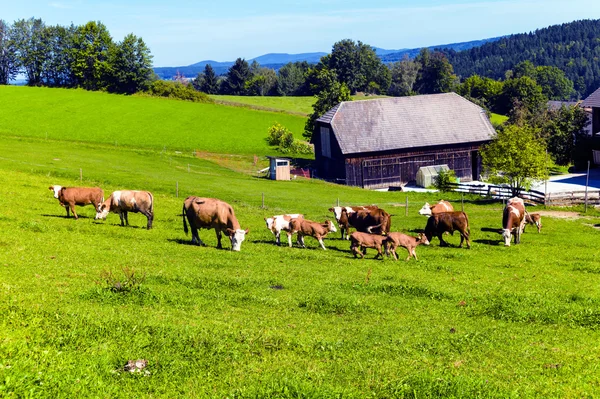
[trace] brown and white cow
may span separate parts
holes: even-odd
[[[372,208],[370,209],[365,209],[357,211],[349,215],[346,209],[342,209],[341,222],[350,226],[354,227],[357,231],[384,235],[391,230],[391,216],[384,210],[380,208]]]
[[[54,197],[59,200],[61,206],[65,207],[68,218],[70,209],[73,214],[74,218],[79,219],[74,206],[77,206],[93,205],[96,210],[104,200],[104,194],[102,189],[98,187],[65,187],[58,185],[49,186],[49,190],[54,192]]]
[[[349,230],[351,226],[348,220],[348,216],[353,214],[361,210],[370,209],[375,209],[379,208],[375,205],[368,205],[364,206],[350,206],[344,207],[338,206],[329,208],[329,212],[333,212],[335,219],[337,223],[340,228],[341,234],[341,238],[349,239]],[[342,217],[342,212],[344,209],[346,213],[346,216]]]
[[[424,233],[419,233],[417,237],[413,237],[402,233],[396,232],[391,232],[387,234],[385,242],[385,250],[387,255],[390,256],[390,251],[396,261],[398,258],[396,251],[396,248],[400,246],[406,248],[408,252],[408,256],[405,261],[411,260],[409,259],[414,256],[415,260],[418,260],[416,254],[415,250],[418,245],[429,245],[430,243]]]
[[[356,258],[358,254],[363,259],[365,254],[361,251],[367,248],[373,248],[377,250],[376,260],[380,256],[383,260],[383,254],[382,250],[386,236],[376,234],[372,234],[360,232],[357,231],[352,233],[350,237],[351,245],[350,249]]]
[[[534,225],[537,227],[538,233],[540,233],[542,228],[541,215],[538,213],[534,213],[530,214],[526,212],[525,218],[526,224],[527,225],[529,224]]]
[[[467,244],[467,248],[470,248],[470,239],[469,241],[470,230],[467,216],[465,212],[459,211],[452,212],[444,212],[432,215],[428,220],[425,229],[425,235],[428,241],[431,241],[434,236],[438,237],[440,241],[440,246],[448,246],[448,243],[443,240],[442,235],[446,232],[453,234],[455,230],[459,231],[461,238],[459,247],[462,247],[463,241],[466,240]]]
[[[224,232],[229,238],[231,243],[231,250],[236,251],[240,251],[241,245],[249,231],[241,229],[240,225],[235,215],[233,208],[227,203],[218,199],[190,196],[184,201],[182,214],[184,231],[187,236],[188,230],[186,219],[189,223],[192,234],[192,244],[201,245],[205,245],[200,238],[198,232],[199,229],[215,229],[218,243],[217,248],[222,249],[221,239]]]
[[[453,207],[448,201],[440,200],[437,204],[431,205],[426,202],[424,206],[419,210],[419,215],[430,216],[433,214],[444,212],[450,212],[455,211]]]
[[[523,200],[517,197],[509,199],[503,212],[502,229],[502,238],[503,236],[505,246],[510,246],[511,234],[513,234],[515,244],[519,244],[521,235],[524,229],[525,223],[525,208]]]
[[[290,220],[290,230],[289,235],[298,233],[298,243],[304,248],[306,247],[304,241],[304,236],[310,236],[316,238],[323,249],[326,250],[322,239],[330,232],[336,232],[337,230],[334,225],[330,220],[326,220],[324,223],[320,223],[300,218]],[[289,239],[289,245],[291,248],[291,239]]]
[[[141,213],[147,217],[147,229],[151,229],[154,216],[153,200],[153,196],[149,191],[126,190],[114,191],[107,200],[102,203],[98,208],[95,219],[100,219],[105,220],[109,212],[113,212],[119,214],[121,221],[121,226],[129,225],[128,218],[128,212]]]
[[[296,218],[303,218],[303,214],[284,214],[280,215],[276,215],[265,219],[266,225],[269,230],[274,234],[276,243],[278,245],[280,245],[280,235],[282,230],[288,232],[288,241],[291,247],[291,234],[289,234],[290,228],[290,223],[291,219]]]

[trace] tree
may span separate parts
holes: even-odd
[[[543,94],[542,89],[533,79],[527,76],[520,76],[522,77],[510,79],[504,82],[502,89],[498,96],[494,107],[494,111],[504,115],[511,113],[514,109],[515,102],[521,103],[529,113],[535,113],[546,107],[547,101],[547,97]]]
[[[12,35],[12,28],[4,21],[0,19],[0,84],[5,85],[9,83],[9,81],[15,78],[19,69],[18,65],[17,50]]]
[[[350,91],[346,84],[333,80],[330,85],[322,90],[317,96],[316,102],[313,105],[313,112],[309,117],[305,125],[305,129],[303,136],[309,140],[312,136],[314,128],[314,124],[317,119],[336,105],[343,101],[351,101]]]
[[[49,26],[45,28],[47,41],[47,56],[41,77],[43,84],[50,86],[72,86],[75,84],[71,67],[73,62],[72,57],[73,36],[76,28],[73,24],[67,28],[57,25],[55,26]]]
[[[200,85],[199,90],[205,93],[210,94],[217,94],[219,89],[218,79],[214,71],[214,70],[210,64],[206,64],[202,75],[202,79]]]
[[[277,78],[276,72],[270,68],[257,67],[255,71],[250,79],[245,82],[245,94],[250,95],[259,96],[272,95],[276,92]]]
[[[574,83],[564,75],[566,74],[558,68],[553,66],[538,66],[536,69],[536,75],[535,80],[542,88],[542,92],[549,100],[565,100],[570,98],[574,92]]]
[[[107,79],[110,72],[110,65],[109,58],[111,49],[114,45],[111,37],[105,25],[99,22],[91,21],[84,25],[77,28],[73,38],[72,59],[72,69],[74,78],[77,85],[88,90],[98,90],[106,88],[108,83]]]
[[[152,64],[152,56],[149,49],[141,38],[139,38],[132,34],[128,34],[121,42],[111,47],[109,61],[110,70],[108,78],[108,87],[110,91],[121,93],[130,94],[146,90],[149,86],[153,75]]]
[[[391,84],[387,92],[389,95],[396,96],[407,96],[416,94],[414,88],[421,64],[409,59],[407,55],[404,60],[390,64]]]
[[[462,96],[472,99],[477,99],[484,103],[486,107],[493,108],[495,104],[497,97],[500,93],[502,91],[503,83],[486,77],[481,77],[478,75],[473,75],[466,79],[456,87],[456,92]]]
[[[48,58],[48,42],[44,22],[40,19],[31,18],[28,20],[20,19],[13,24],[12,35],[17,52],[19,64],[24,70],[27,77],[28,85],[40,85],[42,82],[42,76],[45,62]]]
[[[221,86],[222,93],[232,95],[243,95],[245,92],[245,87],[246,81],[252,77],[248,63],[243,59],[239,57],[229,69],[226,75],[226,77]]]
[[[481,149],[482,162],[488,173],[494,176],[501,181],[510,185],[513,195],[517,195],[522,190],[528,188],[533,180],[542,180],[547,177],[546,148],[544,140],[540,138],[536,130],[528,126],[507,125],[498,131],[495,138]]]
[[[279,69],[277,73],[277,87],[281,95],[288,96],[307,95],[307,89],[305,83],[305,75],[309,68],[309,64],[305,61],[301,62],[289,63]]]
[[[376,54],[374,48],[359,41],[355,43],[353,40],[345,39],[334,44],[330,56],[322,58],[321,62],[331,70],[336,72],[337,81],[346,84],[353,94],[359,91],[369,91],[369,88],[377,88],[377,91],[385,92],[390,84],[390,76],[388,68],[383,64],[381,60]]]
[[[544,129],[545,136],[547,137],[548,151],[551,155],[555,163],[559,165],[569,165],[574,159],[576,145],[580,139],[584,137],[584,128],[588,125],[589,121],[586,111],[578,106],[563,106],[558,109],[549,111],[549,115],[548,122]]]
[[[415,84],[416,90],[419,94],[432,94],[449,92],[453,90],[457,82],[457,78],[454,74],[452,66],[444,54],[438,51],[431,53],[427,48],[423,48],[415,60],[421,64],[418,74],[417,79]]]

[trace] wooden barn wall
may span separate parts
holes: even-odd
[[[334,181],[342,181],[346,178],[345,173],[345,161],[339,145],[334,135],[333,130],[330,125],[326,124],[317,123],[313,135],[312,143],[314,144],[315,156],[315,164],[317,172],[317,177]],[[321,126],[329,128],[330,134],[329,134],[331,153],[331,159],[322,155],[320,128]]]
[[[408,152],[404,153],[375,153],[365,156],[352,157],[346,158],[345,164],[347,185],[369,188],[383,188],[403,185],[416,179],[417,170],[423,166],[447,164],[449,168],[455,171],[457,177],[464,181],[469,181],[473,180],[472,171],[472,153],[479,150],[480,145],[468,145],[449,148]],[[477,157],[478,170],[481,170],[480,157]]]

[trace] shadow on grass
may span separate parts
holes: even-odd
[[[41,214],[42,217],[58,218],[63,219],[72,219],[77,220],[72,216],[60,215],[52,214],[54,215],[48,214]],[[78,215],[79,219],[94,219],[90,217],[83,215]]]
[[[177,239],[172,238],[168,238],[167,241],[182,245],[194,246],[198,246],[200,247],[203,245],[198,245],[194,243],[192,243],[191,239],[175,238]],[[205,247],[207,246],[205,245],[204,245]]]
[[[502,229],[498,228],[481,227],[483,228],[479,229],[483,232],[490,232],[500,234],[502,233]]]
[[[498,246],[501,242],[502,244],[502,240],[498,240],[482,239],[475,239],[477,240],[473,240],[473,242],[487,245],[494,246]]]

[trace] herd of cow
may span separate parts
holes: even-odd
[[[428,217],[424,233],[419,233],[417,237],[391,231],[391,215],[384,210],[375,205],[330,208],[340,229],[342,238],[351,241],[350,249],[354,256],[363,258],[367,247],[377,249],[377,257],[383,258],[383,252],[397,260],[396,248],[403,247],[408,251],[407,261],[412,257],[417,259],[415,248],[420,244],[428,245],[433,237],[438,237],[441,246],[448,246],[442,237],[446,233],[460,232],[460,248],[465,240],[470,249],[470,230],[467,214],[462,211],[455,211],[450,203],[445,200],[433,205],[425,204],[418,213]],[[96,187],[64,187],[55,185],[49,187],[60,204],[77,219],[76,206],[94,205],[96,212],[95,219],[105,219],[110,212],[119,214],[122,226],[129,225],[128,212],[141,213],[147,217],[147,228],[151,230],[154,217],[154,198],[151,192],[126,190],[114,191],[105,201],[103,189]],[[215,229],[219,248],[222,248],[221,240],[223,232],[229,237],[232,250],[239,251],[248,231],[241,228],[233,209],[228,203],[217,199],[191,196],[184,201],[182,212],[184,232],[188,234],[188,222],[192,233],[192,244],[204,245],[198,234],[199,229]],[[283,231],[287,235],[288,245],[292,247],[292,236],[296,233],[298,246],[305,247],[304,236],[314,237],[325,251],[323,239],[331,232],[337,232],[335,224],[330,220],[320,223],[308,220],[301,214],[284,214],[265,218],[266,226],[274,234],[276,243],[280,245],[280,236]],[[502,234],[505,246],[509,246],[513,235],[515,244],[520,243],[520,237],[527,223],[535,225],[540,233],[541,227],[541,219],[539,214],[528,214],[522,199],[516,197],[509,199],[503,213],[503,223]],[[357,230],[349,235],[350,227]]]

